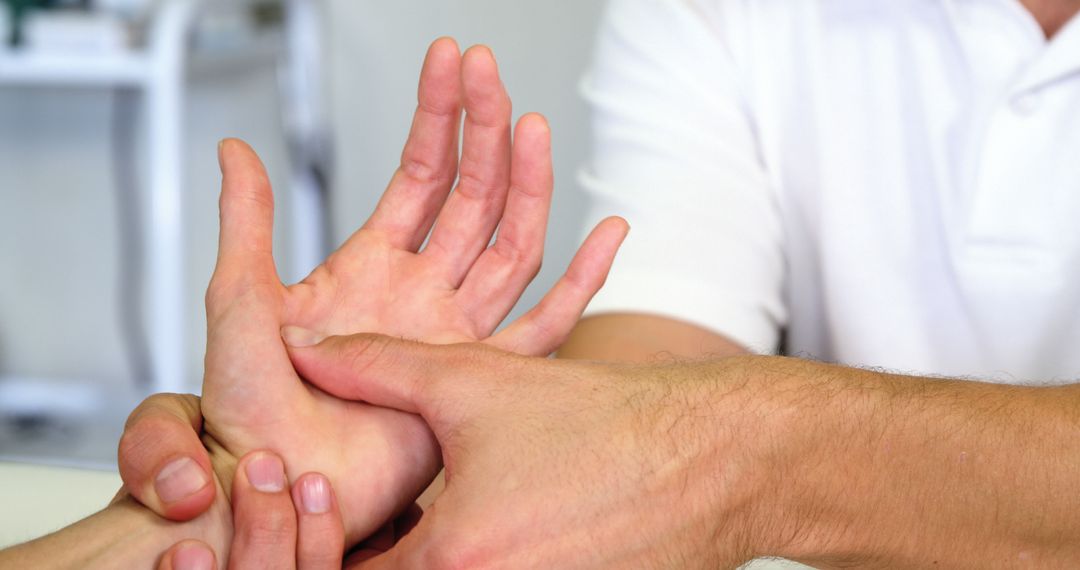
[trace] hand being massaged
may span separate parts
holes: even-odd
[[[377,333],[437,344],[475,342],[526,355],[547,355],[564,340],[605,278],[629,226],[618,217],[603,221],[586,239],[563,277],[533,310],[494,334],[540,268],[553,185],[549,127],[543,117],[528,113],[512,128],[511,104],[490,50],[474,46],[462,55],[453,40],[439,39],[429,49],[420,78],[419,103],[399,167],[370,219],[301,283],[285,287],[278,278],[272,253],[273,195],[264,169],[254,151],[241,141],[227,140],[219,147],[223,184],[220,202],[221,226],[217,266],[206,296],[208,335],[202,399],[160,394],[133,412],[120,445],[119,464],[126,491],[159,515],[175,521],[190,520],[227,498],[238,459],[255,451],[269,452],[283,460],[288,481],[297,482],[302,474],[321,473],[332,484],[343,525],[345,548],[357,544],[406,511],[441,469],[440,449],[426,423],[417,415],[335,398],[305,382],[294,370],[281,335]]]

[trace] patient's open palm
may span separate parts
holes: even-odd
[[[419,417],[330,397],[305,383],[295,374],[280,336],[282,327],[296,327],[322,335],[375,332],[431,342],[483,341],[522,353],[545,354],[559,345],[603,280],[627,228],[621,220],[606,221],[593,232],[562,279],[539,306],[495,336],[491,336],[539,269],[552,187],[550,135],[541,116],[524,116],[512,138],[510,101],[500,81],[494,60],[487,48],[473,48],[462,57],[452,40],[433,43],[422,71],[418,111],[398,171],[370,220],[303,282],[286,288],[278,279],[271,254],[273,199],[266,175],[252,149],[237,141],[226,141],[221,148],[223,175],[220,248],[217,268],[207,296],[208,338],[203,405],[206,432],[220,454],[238,457],[257,449],[270,449],[283,456],[291,478],[312,470],[330,476],[341,505],[349,545],[369,534],[415,498],[440,466],[437,444]],[[466,112],[463,146],[459,164],[458,142],[463,106]]]

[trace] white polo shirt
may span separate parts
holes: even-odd
[[[600,33],[594,68],[583,85],[594,110],[595,154],[581,176],[594,204],[590,222],[614,213],[627,217],[633,228],[606,287],[591,305],[590,312],[647,312],[678,318],[720,332],[759,352],[774,351],[784,330],[788,354],[906,371],[1013,381],[1065,382],[1080,378],[1080,18],[1075,18],[1049,42],[1018,0],[613,0]]]

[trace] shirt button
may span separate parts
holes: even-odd
[[[1036,93],[1025,93],[1014,97],[1011,102],[1011,107],[1016,114],[1023,116],[1030,116],[1037,112],[1041,103],[1041,97]]]

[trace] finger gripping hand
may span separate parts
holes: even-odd
[[[119,470],[126,490],[141,503],[165,518],[176,521],[190,520],[206,511],[213,502],[216,493],[210,459],[199,437],[202,422],[199,398],[189,395],[162,394],[149,397],[129,417],[119,445],[118,460]]]

